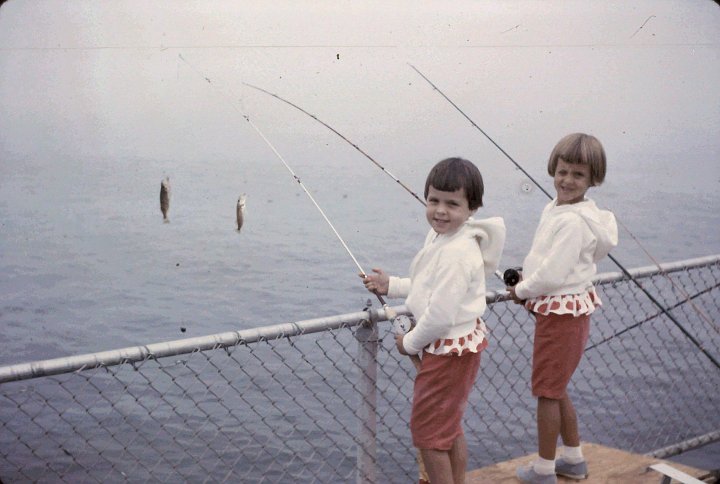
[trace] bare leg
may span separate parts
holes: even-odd
[[[464,484],[467,464],[468,454],[466,440],[463,433],[455,439],[455,440],[449,454],[452,471],[453,480],[455,484]]]
[[[560,400],[556,400],[542,397],[538,397],[537,420],[538,440],[539,456],[544,459],[550,460],[554,460],[557,446],[557,441],[561,428],[561,419]]]
[[[559,401],[560,411],[560,418],[561,422],[560,431],[564,445],[570,447],[578,447],[580,444],[580,440],[576,413],[572,402],[568,395],[565,398]]]
[[[420,450],[424,464],[430,480],[430,484],[453,484],[453,476],[450,458],[450,452],[431,449],[422,449]]]

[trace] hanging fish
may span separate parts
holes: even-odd
[[[169,222],[168,215],[170,201],[171,191],[169,177],[167,177],[161,181],[160,198],[160,206],[163,217],[164,222],[167,223]]]
[[[244,192],[239,198],[237,202],[236,209],[236,214],[237,230],[240,231],[244,222],[244,218],[246,201],[246,195]]]

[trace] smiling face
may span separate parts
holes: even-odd
[[[470,209],[464,189],[461,188],[453,192],[437,190],[431,184],[428,189],[426,212],[427,219],[433,230],[439,234],[451,234],[458,230],[461,225],[476,211]]]
[[[558,158],[554,176],[554,185],[557,192],[557,205],[572,204],[579,202],[583,200],[588,189],[592,185],[591,180],[591,168],[589,164],[574,164],[568,163],[561,158]]]

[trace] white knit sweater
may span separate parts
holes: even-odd
[[[403,339],[404,349],[410,354],[418,354],[428,345],[441,338],[455,338],[468,335],[474,330],[477,319],[482,316],[486,308],[486,275],[492,274],[498,267],[505,240],[504,220],[500,216],[481,220],[470,218],[455,233],[439,235],[431,229],[426,238],[424,246],[411,262],[409,278],[390,277],[388,297],[407,297],[406,305],[416,318],[417,324]]]
[[[523,263],[523,279],[515,288],[516,295],[522,299],[544,296],[584,293],[592,284],[591,279],[596,273],[596,262],[605,257],[618,242],[618,232],[615,217],[610,211],[599,209],[592,200],[587,199],[577,203],[557,206],[555,199],[545,206],[530,250]]]

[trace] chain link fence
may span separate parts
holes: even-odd
[[[106,352],[0,367],[0,479],[4,482],[353,482],[411,482],[417,480],[417,468],[408,428],[414,369],[408,358],[398,354],[384,311],[372,308],[355,313]],[[578,410],[583,440],[641,453],[683,451],[683,441],[698,445],[720,437],[720,370],[716,364],[720,355],[719,305],[720,255],[662,265],[664,269],[642,268],[631,270],[636,282],[620,274],[601,274],[595,283],[605,306],[592,316],[591,342],[569,388]],[[490,294],[486,323],[491,330],[489,347],[483,354],[480,374],[466,411],[464,424],[472,469],[535,452],[535,403],[529,388],[534,320],[522,307],[505,300],[502,294]],[[652,294],[673,316],[669,318],[638,286]],[[406,313],[403,305],[393,309]]]

